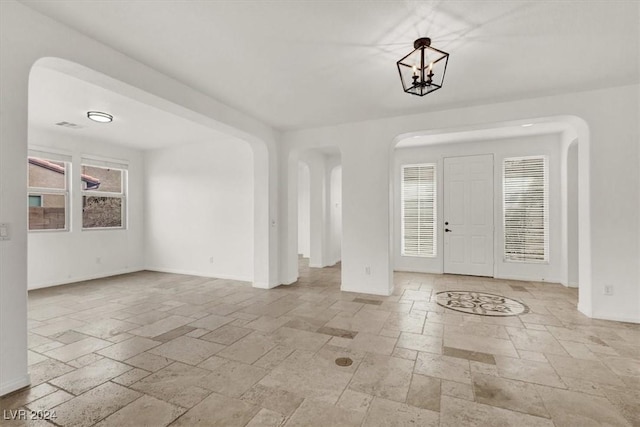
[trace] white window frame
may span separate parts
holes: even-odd
[[[110,192],[85,190],[80,176],[80,182],[82,206],[84,210],[84,197],[100,197],[121,198],[121,226],[109,227],[84,227],[84,215],[81,214],[82,231],[120,230],[126,230],[128,218],[127,207],[128,171],[128,165],[123,163],[119,163],[109,160],[105,160],[100,158],[88,157],[81,157],[80,170],[85,166],[119,170],[122,174],[121,179],[121,192]]]
[[[70,213],[71,208],[69,187],[70,188],[71,159],[66,156],[54,153],[35,151],[30,150],[27,157],[27,167],[29,158],[37,158],[45,160],[63,163],[65,168],[64,179],[64,189],[60,189],[41,187],[35,187],[29,186],[29,182],[27,182],[27,215],[29,215],[28,211],[29,207],[29,196],[40,196],[42,201],[42,196],[49,195],[60,195],[64,196],[65,224],[65,228],[49,229],[30,229],[28,217],[27,220],[27,228],[29,233],[70,232],[70,222],[71,218]]]
[[[502,183],[503,190],[502,193],[503,209],[502,213],[503,227],[503,256],[504,262],[513,263],[544,264],[548,264],[550,257],[549,226],[549,158],[545,155],[537,155],[533,156],[511,157],[503,158]],[[508,190],[506,186],[507,162],[514,161],[530,160],[532,159],[538,159],[543,161],[542,168],[543,177],[542,181],[543,191],[542,209],[543,231],[543,258],[528,257],[526,253],[527,242],[522,243],[522,250],[520,254],[513,254],[507,253],[508,237],[511,233],[508,230],[516,227],[507,227],[507,210],[508,206],[507,195]],[[526,229],[522,226],[521,229]]]
[[[430,258],[436,258],[438,255],[438,217],[437,213],[438,207],[437,168],[437,163],[422,163],[420,164],[407,164],[401,166],[400,190],[401,198],[401,256],[409,257]],[[432,169],[433,179],[433,186],[432,228],[433,232],[432,237],[431,253],[407,251],[405,236],[405,173],[408,168],[428,168]]]

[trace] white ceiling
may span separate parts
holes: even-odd
[[[196,143],[223,139],[228,140],[232,137],[180,117],[85,81],[45,67],[34,66],[30,75],[29,98],[29,125],[50,132],[57,132],[143,150],[162,148],[170,145]],[[87,118],[87,111],[96,111],[107,112],[115,117],[112,123],[97,123]],[[55,124],[64,121],[76,124],[77,128],[62,127]]]
[[[294,129],[428,111],[634,83],[639,81],[639,2],[635,1],[362,1],[277,1],[152,1],[24,0],[27,5],[164,73],[227,104],[252,115],[279,129]],[[411,50],[413,40],[422,36],[432,37],[433,46],[451,53],[444,88],[423,98],[402,93],[395,62]]]

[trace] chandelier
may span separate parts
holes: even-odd
[[[417,39],[414,43],[414,50],[397,62],[397,65],[404,91],[413,95],[422,96],[441,88],[446,70],[449,54],[445,52],[432,47],[430,38],[425,37]]]

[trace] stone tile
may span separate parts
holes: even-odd
[[[99,338],[106,339],[138,327],[138,325],[134,323],[126,322],[115,319],[102,319],[95,321],[91,321],[82,326],[72,328],[77,332]]]
[[[123,361],[129,359],[134,356],[161,344],[161,342],[156,341],[145,338],[133,336],[132,338],[110,346],[96,352],[99,354],[116,360]]]
[[[131,385],[130,388],[147,394],[168,402],[187,408],[194,406],[212,392],[201,387],[202,379],[211,372],[210,371],[180,363],[176,362]]]
[[[405,402],[411,381],[412,373],[414,363],[408,360],[392,357],[372,354],[368,354],[360,364],[349,385],[349,389],[384,398],[401,402]]]
[[[472,351],[512,357],[518,357],[518,353],[510,340],[488,337],[464,334],[448,333],[445,328],[444,341],[444,346],[462,349]]]
[[[45,382],[74,370],[74,368],[68,365],[53,359],[48,359],[44,361],[33,365],[29,367],[29,371],[32,387]]]
[[[603,387],[603,391],[608,399],[618,410],[623,417],[633,426],[640,426],[640,411],[638,411],[638,402],[640,402],[640,389],[632,390],[615,387]]]
[[[550,364],[546,362],[540,362],[511,358],[500,356],[496,356],[496,360],[497,372],[501,377],[554,387],[563,388],[567,387],[562,381],[556,372]]]
[[[542,331],[514,328],[506,328],[516,349],[520,350],[535,351],[547,354],[555,354],[568,356],[567,352],[561,344],[554,338],[552,334],[546,331]]]
[[[46,383],[33,386],[10,394],[2,397],[0,397],[0,410],[14,410],[26,405],[41,398],[57,391],[58,389]]]
[[[289,355],[295,351],[295,349],[289,347],[281,346],[276,346],[263,356],[255,362],[252,365],[267,369],[272,369],[286,359]]]
[[[248,364],[252,364],[277,345],[271,337],[259,332],[255,332],[248,335],[222,350],[217,355],[225,358],[242,362]]]
[[[260,381],[261,385],[285,390],[303,397],[310,398],[326,402],[334,405],[351,379],[355,370],[354,367],[338,367],[333,360],[304,352],[295,352],[274,369]]]
[[[363,426],[368,427],[368,426],[375,427],[407,426],[412,425],[424,427],[435,427],[439,425],[439,414],[433,411],[412,406],[376,397],[372,403]]]
[[[151,372],[136,368],[134,368],[128,371],[121,375],[111,380],[111,381],[124,386],[129,386],[134,383],[150,375]]]
[[[153,426],[162,427],[168,425],[186,411],[182,408],[176,406],[149,396],[145,395],[104,419],[95,426],[98,427],[128,427]]]
[[[474,397],[473,390],[471,385],[445,380],[441,380],[441,393],[443,396],[447,396],[473,401]]]
[[[442,338],[440,337],[430,336],[412,333],[402,332],[397,343],[397,347],[409,349],[418,351],[438,354],[442,354]]]
[[[407,398],[406,403],[415,407],[432,410],[436,412],[440,410],[441,380],[437,378],[414,374],[411,380],[411,384]]]
[[[346,389],[341,396],[336,405],[342,408],[359,412],[366,413],[374,397],[372,395],[356,391],[350,389]]]
[[[418,352],[414,350],[405,349],[405,348],[396,347],[393,352],[392,356],[409,360],[416,360]]]
[[[149,353],[169,358],[174,360],[193,365],[197,365],[214,354],[225,348],[223,345],[189,337],[181,336],[148,351]]]
[[[359,303],[350,301],[337,301],[332,305],[328,308],[335,310],[352,313],[356,313],[364,306],[363,303]]]
[[[490,376],[477,374],[473,376],[473,385],[476,402],[542,417],[549,418],[549,415],[533,384]]]
[[[32,411],[36,412],[41,411],[50,411],[59,405],[65,402],[74,398],[75,396],[62,390],[58,390],[53,393],[47,395],[39,399],[27,404],[26,407]]]
[[[383,301],[379,300],[363,298],[355,298],[352,302],[359,303],[374,305],[381,305]]]
[[[200,426],[205,427],[243,427],[259,412],[260,408],[243,401],[213,393],[192,408],[171,425],[174,427],[182,426],[189,427],[196,427]]]
[[[299,330],[285,327],[281,327],[269,336],[276,344],[283,346],[302,350],[315,351],[319,350],[330,338],[329,336],[322,334]]]
[[[481,426],[506,426],[529,427],[558,427],[550,419],[525,414],[487,405],[447,396],[443,396],[441,400],[440,421],[440,427]]]
[[[287,427],[309,427],[321,425],[328,426],[354,427],[362,425],[363,413],[342,408],[322,402],[308,399],[305,399],[291,417],[287,423]]]
[[[426,316],[421,313],[392,313],[387,319],[383,327],[390,330],[395,330],[420,334],[423,330]]]
[[[461,325],[445,325],[444,329],[446,333],[468,335],[474,335],[480,337],[485,337],[510,340],[510,336],[509,334],[504,326],[474,322],[465,322]]]
[[[48,359],[47,357],[35,352],[28,350],[28,365],[30,366],[44,361]]]
[[[419,352],[414,369],[414,373],[464,383],[471,383],[470,366],[468,360],[429,353]]]
[[[229,360],[214,355],[210,357],[201,363],[197,365],[199,368],[203,368],[212,371],[229,362]]]
[[[149,353],[144,352],[124,361],[128,364],[150,372],[155,372],[169,365],[174,362],[174,361],[165,357]]]
[[[341,329],[359,332],[366,332],[376,334],[384,327],[386,321],[390,314],[389,312],[378,310],[363,310],[356,312],[341,312],[325,324],[326,327]]]
[[[225,325],[217,329],[202,336],[201,339],[225,345],[230,345],[234,343],[248,334],[253,333],[251,329],[242,328],[230,325]]]
[[[189,326],[184,325],[159,335],[152,338],[155,341],[164,342],[168,342],[174,339],[187,334],[197,329],[196,328]]]
[[[66,344],[70,344],[83,339],[88,338],[88,335],[72,330],[66,330],[66,331],[56,334],[49,336],[52,338],[62,343]]]
[[[358,351],[363,351],[385,355],[392,355],[397,339],[360,332],[356,336],[349,345],[349,348]]]
[[[267,374],[267,370],[254,366],[233,361],[229,361],[214,370],[201,381],[200,386],[226,396],[239,398],[241,396]]]
[[[607,384],[617,386],[624,386],[624,383],[609,369],[602,363],[598,361],[575,359],[571,357],[558,356],[554,355],[547,355],[547,358],[558,374],[561,378],[568,377],[577,378],[590,381],[601,384]]]
[[[104,357],[96,353],[91,353],[83,356],[66,363],[76,368],[81,368],[96,362],[99,360],[104,359]]]
[[[478,362],[484,363],[491,364],[495,365],[495,359],[493,355],[487,353],[477,352],[471,351],[448,347],[443,347],[443,354],[447,356],[454,357],[471,360]]]
[[[63,362],[67,362],[82,356],[112,345],[114,343],[96,338],[91,337],[51,350],[45,353],[46,356],[59,360]]]
[[[64,419],[64,425],[67,426],[79,427],[90,426],[113,413],[142,396],[140,393],[110,382],[108,382],[86,392],[79,396],[60,405],[55,408],[58,422]]]
[[[280,414],[276,412],[268,410],[263,408],[256,415],[245,427],[279,427],[284,424],[285,418]]]
[[[640,377],[640,360],[636,359],[617,357],[602,357],[601,359],[604,364],[612,371],[619,376]]]
[[[241,400],[245,401],[254,405],[262,407],[278,413],[286,417],[292,414],[299,406],[302,402],[303,398],[293,393],[279,389],[265,386],[261,384],[257,384],[242,395]]]
[[[78,395],[90,389],[122,374],[132,369],[130,366],[108,359],[101,359],[101,360],[58,377],[50,381],[50,383],[73,394]]]
[[[161,335],[165,333],[187,324],[193,322],[193,318],[182,316],[173,315],[171,316],[165,317],[152,323],[128,331],[128,333],[144,337],[150,338]],[[196,327],[196,325],[190,325]]]
[[[613,405],[606,398],[588,395],[572,391],[556,389],[556,388],[538,386],[539,393],[554,422],[557,427],[572,426],[579,426],[583,427],[596,426],[622,426],[631,427],[631,425]]]
[[[205,329],[195,329],[184,335],[194,338],[200,338],[205,335],[211,332]]]
[[[284,316],[278,318],[274,318],[269,316],[262,316],[252,321],[251,321],[244,326],[247,328],[252,329],[260,331],[267,333],[272,332],[289,322],[291,319],[290,317]]]
[[[358,332],[335,328],[328,327],[324,326],[316,330],[315,332],[319,333],[333,336],[338,337],[352,339],[358,334]]]

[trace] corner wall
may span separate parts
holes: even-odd
[[[228,139],[173,147],[145,152],[146,187],[145,192],[145,268],[150,270],[247,281],[252,281],[254,264],[253,219],[254,206],[253,193],[253,154],[248,144],[234,139]]]

